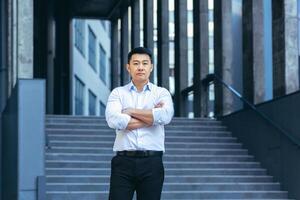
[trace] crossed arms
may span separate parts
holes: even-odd
[[[118,90],[114,89],[108,99],[105,116],[109,127],[114,129],[121,130],[132,130],[144,127],[155,125],[163,125],[167,124],[171,121],[174,112],[172,100],[170,93],[166,90],[163,90],[160,94],[158,98],[159,103],[151,109],[136,109],[132,108],[122,109],[121,97]]]
[[[131,116],[131,118],[126,128],[128,130],[132,130],[143,127],[150,126],[153,124],[153,116],[152,109],[139,109],[129,108],[123,110],[122,113],[127,114],[130,116]],[[154,108],[162,108],[164,104],[163,102],[159,102]]]

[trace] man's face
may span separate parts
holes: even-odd
[[[127,63],[127,69],[134,83],[146,83],[149,79],[150,74],[153,68],[153,64],[151,62],[149,55],[145,54],[133,54],[129,63],[128,65]]]

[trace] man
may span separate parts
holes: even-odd
[[[135,190],[138,200],[160,200],[161,193],[164,179],[164,169],[162,161],[162,155],[165,150],[164,143],[164,125],[169,123],[173,116],[174,112],[172,100],[170,93],[165,89],[157,86],[149,82],[149,77],[153,69],[152,56],[151,51],[143,47],[138,47],[129,52],[128,59],[127,70],[131,77],[131,82],[122,87],[115,88],[111,93],[109,97],[106,109],[106,120],[110,128],[116,129],[116,137],[113,149],[116,153],[111,162],[110,196],[109,200],[132,200]]]

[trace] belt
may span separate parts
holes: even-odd
[[[157,156],[161,156],[163,155],[163,151],[152,151],[146,150],[144,151],[117,151],[117,155],[120,156],[137,157],[144,157]]]

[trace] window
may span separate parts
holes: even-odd
[[[106,84],[106,53],[102,46],[100,44],[100,54],[99,58],[100,62],[99,64],[100,68],[99,72],[101,80]]]
[[[100,115],[101,116],[105,116],[105,113],[106,105],[100,101],[100,113],[99,111]]]
[[[192,10],[188,10],[187,17],[188,23],[192,23],[193,21],[193,11]]]
[[[174,11],[169,11],[169,22],[174,23],[175,21],[175,16]]]
[[[96,37],[92,30],[91,29],[90,27],[89,29],[89,58],[88,60],[91,67],[96,71],[96,51],[95,53],[96,49]]]
[[[75,22],[75,46],[78,50],[83,56],[85,55],[84,48],[84,39],[85,41],[84,32],[84,20],[76,19]]]
[[[84,101],[83,102],[84,92],[84,85],[76,76],[75,78],[75,115],[83,115]]]
[[[92,92],[89,90],[89,115],[96,115],[96,108],[95,110],[96,104],[96,95]]]
[[[106,29],[106,24],[105,20],[100,20],[101,23],[104,29],[105,31]]]

